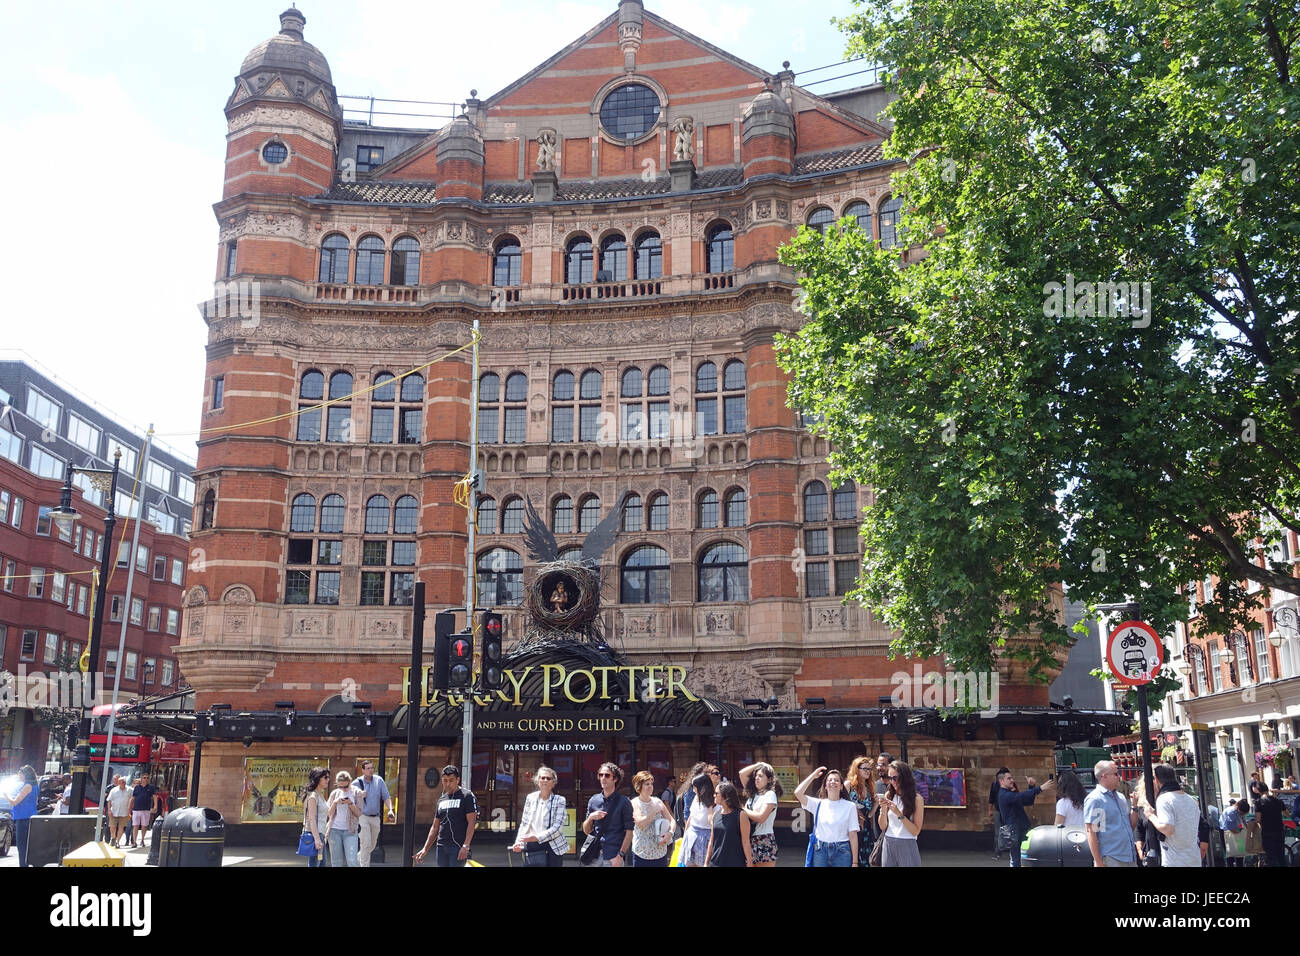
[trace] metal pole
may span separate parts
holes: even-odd
[[[203,740],[201,736],[194,739],[192,770],[191,774],[192,778],[188,796],[188,807],[198,806],[201,766],[201,755]]]
[[[419,734],[419,724],[426,685],[423,669],[423,637],[425,610],[425,583],[417,580],[414,589],[411,660],[407,691],[407,760],[403,814],[404,825],[402,857],[402,867],[407,868],[413,867],[416,798],[418,784]]]
[[[1139,713],[1139,723],[1141,736],[1142,758],[1146,800],[1151,806],[1155,805],[1151,746],[1148,715],[1147,710],[1147,691],[1146,684],[1137,686],[1137,702]]]
[[[467,570],[465,588],[466,626],[475,636],[474,651],[476,658],[481,652],[481,636],[477,632],[475,617],[476,566],[475,539],[478,490],[471,481],[467,501]],[[479,367],[479,321],[476,317],[473,322],[473,332],[470,422],[469,473],[473,474],[477,469],[477,414]],[[470,787],[473,741],[473,692],[465,694],[463,709],[461,771],[463,784]]]
[[[383,776],[386,772],[386,756],[388,739],[385,735],[380,741],[378,761],[378,767],[380,775]],[[376,841],[376,848],[380,850],[381,858],[381,862],[384,862],[382,858],[383,850],[383,838],[386,821],[386,814],[381,813],[379,820],[379,829]],[[389,778],[385,777],[384,777],[386,785]]]
[[[124,666],[125,646],[131,607],[134,577],[136,570],[136,557],[138,553],[141,518],[143,507],[143,492],[141,492],[137,513],[133,525],[132,543],[128,558],[128,572],[119,640],[117,666],[106,734],[105,757],[105,776],[108,772],[122,672]],[[146,474],[149,461],[154,430],[151,422],[146,438],[138,473],[142,478]],[[101,814],[106,793],[101,791],[100,800]],[[100,837],[97,831],[96,840]]]
[[[86,673],[91,674],[92,687],[98,667],[100,646],[103,628],[104,606],[107,599],[106,584],[108,579],[110,554],[116,520],[114,507],[121,452],[120,448],[115,456],[110,480],[100,560],[99,579],[101,583],[94,604],[91,635]],[[78,729],[78,740],[72,764],[73,777],[69,811],[84,811],[85,789],[90,763],[89,738],[92,726],[93,702],[83,699],[81,720]],[[64,486],[70,485],[73,468],[69,462]],[[99,842],[102,832],[101,825],[97,821],[95,842]]]

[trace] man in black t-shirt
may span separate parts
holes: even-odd
[[[439,796],[435,818],[431,825],[424,847],[414,855],[415,862],[421,862],[436,841],[436,865],[440,867],[463,866],[470,857],[470,849],[478,816],[478,809],[476,799],[472,791],[460,786],[460,771],[453,765],[448,765],[442,769],[442,791]]]

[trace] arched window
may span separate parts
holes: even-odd
[[[602,240],[600,263],[601,281],[625,282],[628,277],[628,261],[627,244],[622,234],[613,234]]]
[[[747,521],[747,508],[746,495],[744,489],[733,489],[726,494],[724,510],[725,526],[734,528],[746,526]]]
[[[869,205],[863,201],[853,201],[844,209],[844,216],[851,217],[856,220],[857,226],[869,235],[871,232],[871,215]]]
[[[723,387],[727,391],[745,389],[745,367],[743,362],[739,360],[731,360],[724,365]]]
[[[391,372],[386,371],[376,374],[374,382],[374,387],[371,393],[372,402],[391,403],[396,400],[395,378]]]
[[[601,398],[602,382],[602,375],[598,370],[590,369],[583,373],[580,382],[580,398],[584,400],[591,399],[597,399]]]
[[[826,521],[827,516],[827,495],[825,485],[820,481],[814,480],[805,486],[803,492],[803,519],[805,523]]]
[[[214,527],[215,498],[215,491],[210,489],[205,494],[203,499],[202,506],[200,526],[200,530],[206,530]]]
[[[600,501],[598,496],[590,495],[582,499],[579,509],[578,533],[585,533],[594,529],[600,518]]]
[[[477,437],[479,444],[496,444],[500,439],[500,409],[498,404],[500,397],[500,378],[495,372],[481,375],[479,383]]]
[[[835,217],[833,212],[829,207],[821,206],[814,209],[809,215],[807,221],[808,227],[824,235],[831,224],[835,222]]]
[[[856,494],[856,487],[852,481],[846,481],[834,489],[832,507],[834,520],[853,520],[857,518]]]
[[[620,592],[620,604],[666,604],[669,600],[669,557],[665,549],[651,545],[644,545],[637,548],[624,558],[621,569]]]
[[[303,374],[299,398],[306,400],[320,401],[324,398],[324,375],[318,370],[309,370]]]
[[[419,507],[416,498],[410,495],[405,495],[398,498],[394,506],[394,525],[393,530],[395,534],[417,534],[419,521]]]
[[[419,285],[420,249],[418,241],[412,237],[406,236],[396,240],[393,245],[393,252],[390,273],[390,283],[394,285],[412,286]]]
[[[648,395],[653,396],[668,396],[670,387],[670,376],[668,368],[662,365],[655,365],[650,371],[648,378]]]
[[[581,559],[583,549],[579,546],[571,546],[566,548],[561,549],[558,555],[558,559],[562,561],[577,561]]]
[[[368,236],[361,239],[358,244],[356,258],[355,283],[363,285],[375,285],[382,284],[384,275],[385,246],[383,240],[377,236]]]
[[[641,400],[644,390],[643,378],[640,368],[633,367],[625,370],[621,378],[620,396],[624,398],[633,398],[637,401],[622,403],[620,409],[620,438],[625,441],[638,441],[644,438],[644,408]]]
[[[381,495],[374,495],[367,500],[365,514],[365,534],[387,534],[389,529],[389,502],[387,498]]]
[[[350,442],[354,440],[350,404],[334,404],[326,407],[326,442]],[[345,371],[336,371],[329,378],[329,397],[331,401],[348,398],[353,390],[353,376]]]
[[[601,410],[600,404],[603,379],[602,374],[593,368],[583,372],[579,380],[579,403],[577,407],[578,423],[578,440],[582,442],[592,442],[600,440]]]
[[[669,519],[668,495],[662,492],[651,495],[648,500],[648,531],[662,531],[668,529]]]
[[[523,526],[524,506],[521,497],[511,497],[504,502],[502,513],[501,530],[502,534],[518,534],[523,532]]]
[[[516,286],[521,285],[521,272],[522,254],[520,242],[513,236],[503,236],[497,242],[493,257],[493,275],[492,284],[499,287]]]
[[[900,198],[892,197],[881,204],[879,211],[879,241],[882,247],[887,248],[895,246],[899,241],[898,229],[902,202]]]
[[[700,364],[696,371],[696,392],[713,392],[717,390],[717,369],[713,362],[707,361]]]
[[[662,244],[659,235],[651,230],[643,233],[636,238],[635,245],[635,278],[639,280],[662,278]]]
[[[621,397],[628,398],[637,398],[643,396],[643,377],[640,369],[636,367],[630,367],[623,372],[621,383]]]
[[[312,495],[304,493],[295,496],[291,507],[290,532],[311,532],[315,530],[316,510],[316,502]]]
[[[522,603],[522,561],[519,554],[508,548],[493,548],[479,556],[477,564],[478,590],[479,602],[486,606],[516,606]]]
[[[702,553],[697,568],[698,601],[702,603],[713,603],[739,601],[747,601],[749,596],[747,556],[744,548],[734,543],[723,542],[711,546]]]
[[[621,531],[630,532],[640,531],[642,526],[642,500],[639,495],[629,494],[625,500],[621,524]]]
[[[339,494],[329,494],[322,500],[320,508],[320,520],[319,529],[321,533],[330,534],[342,534],[345,511],[345,499]]]
[[[711,228],[707,235],[707,267],[709,273],[721,273],[730,272],[734,266],[734,241],[730,225],[720,224]]]
[[[335,233],[326,237],[322,242],[319,275],[319,282],[340,284],[348,282],[349,241],[343,235]]]
[[[551,442],[572,442],[574,438],[574,419],[575,413],[573,403],[575,395],[575,379],[573,373],[567,370],[560,370],[553,378],[552,397]]]
[[[353,391],[353,378],[351,374],[345,371],[337,371],[330,376],[329,395],[330,400],[347,398]]]
[[[319,441],[321,436],[322,409],[310,407],[310,403],[317,403],[324,399],[324,376],[320,371],[312,369],[303,374],[300,389],[300,400],[306,404],[300,404],[297,419],[296,438],[300,441]]]
[[[592,281],[593,250],[591,240],[584,236],[577,236],[570,240],[566,247],[564,274],[564,280],[566,284],[577,284],[588,283]]]
[[[718,496],[712,489],[707,489],[697,498],[697,527],[701,529],[713,529],[718,527]]]
[[[554,501],[552,507],[551,521],[552,531],[556,534],[567,534],[573,532],[573,501],[568,495],[560,495]]]
[[[497,529],[497,505],[495,499],[488,497],[479,498],[476,520],[476,529],[481,534],[495,534]]]
[[[523,443],[526,437],[526,408],[527,378],[522,372],[514,372],[507,377],[505,385],[505,402],[518,404],[506,404],[503,411],[503,419],[502,440],[506,443]]]
[[[419,444],[422,437],[422,428],[425,379],[420,373],[410,373],[401,379],[399,399],[401,403],[397,409],[398,433],[398,442],[405,444]]]
[[[490,372],[481,376],[480,380],[479,397],[480,402],[497,402],[499,399],[499,376],[495,373]]]

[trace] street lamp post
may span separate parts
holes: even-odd
[[[90,643],[82,672],[92,674],[91,683],[98,664],[108,577],[115,521],[115,498],[122,450],[116,449],[112,470],[73,467],[70,461],[66,468],[59,508],[51,510],[51,518],[61,532],[69,532],[80,514],[72,507],[72,479],[75,471],[89,476],[94,487],[103,491],[102,484],[107,481],[107,501],[99,573],[99,583],[96,589]],[[91,761],[89,742],[93,712],[93,695],[82,695],[82,711],[72,765],[73,780],[71,786],[70,812],[80,812],[84,806],[87,777]]]

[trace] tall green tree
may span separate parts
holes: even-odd
[[[1300,100],[1291,69],[1300,11],[1283,3],[1212,0],[1207,4],[1154,0],[901,2],[861,0],[859,12],[841,23],[852,49],[881,64],[894,94],[889,155],[907,161],[893,182],[905,204],[906,266],[847,221],[824,237],[803,230],[781,257],[801,274],[806,325],[779,345],[794,405],[821,417],[838,473],[873,487],[876,495],[864,518],[864,572],[857,593],[901,633],[895,649],[912,655],[944,654],[958,667],[987,667],[1008,635],[1038,633],[1042,638],[1012,650],[1042,670],[1072,639],[1049,606],[1053,584],[1090,604],[1134,598],[1161,634],[1187,615],[1186,585],[1211,573],[1222,579],[1197,622],[1216,634],[1246,623],[1260,587],[1300,593],[1300,580],[1269,551],[1281,527],[1300,531],[1300,364],[1297,347],[1300,234]]]

